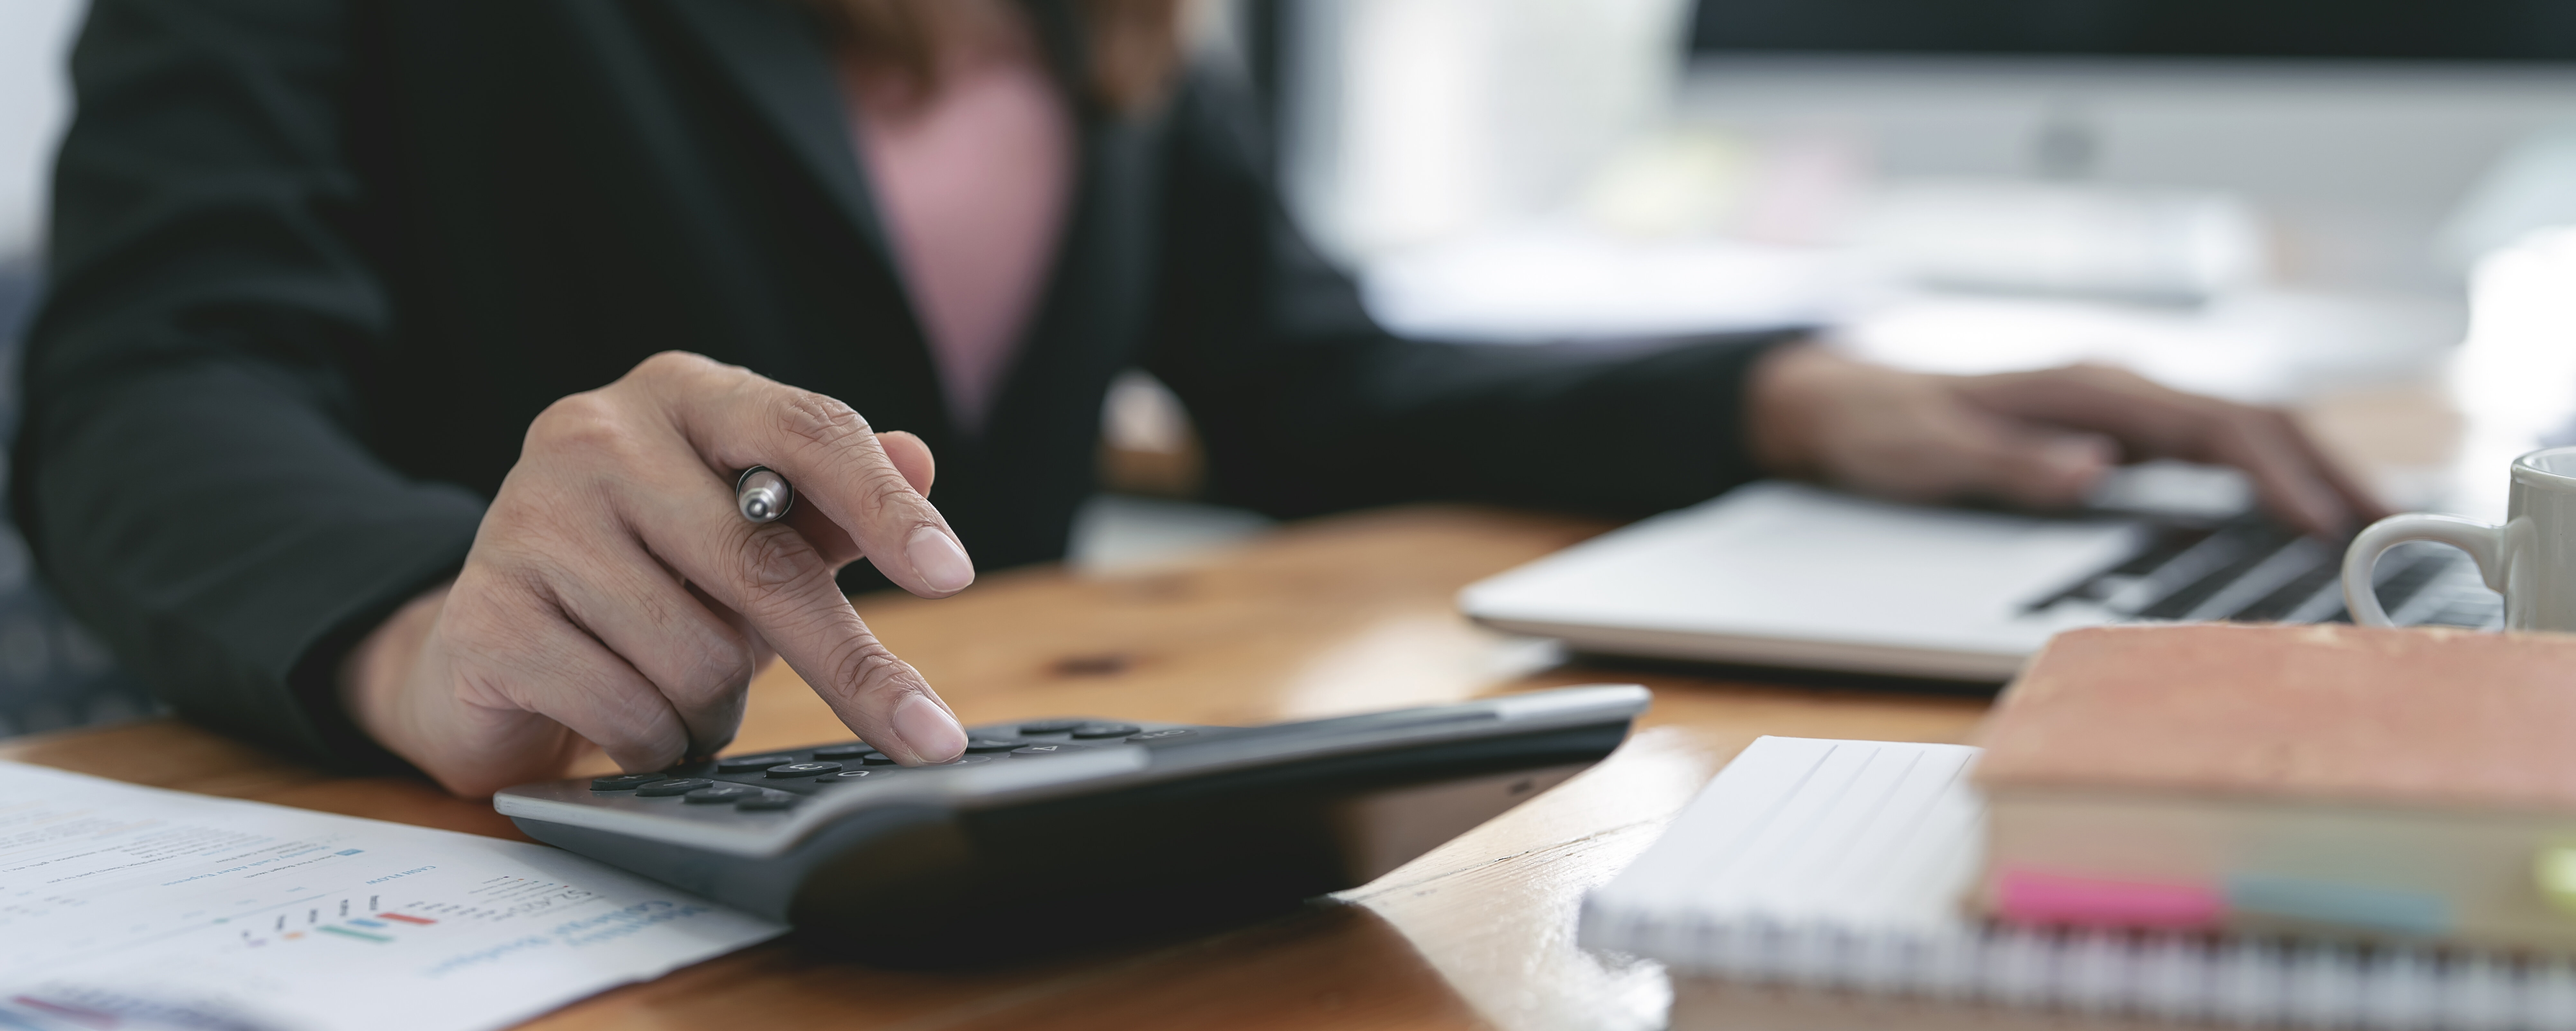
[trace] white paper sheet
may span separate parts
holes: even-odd
[[[552,848],[458,833],[130,785],[23,764],[0,763],[0,1029],[190,1028],[469,1031],[513,1024],[617,985],[640,980],[773,937],[785,928]]]

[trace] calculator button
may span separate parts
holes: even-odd
[[[1098,722],[1088,722],[1072,728],[1071,734],[1074,738],[1081,739],[1120,737],[1137,733],[1141,729],[1133,724]]]
[[[991,754],[967,754],[949,762],[931,765],[941,768],[989,763],[995,761],[998,757]]]
[[[684,801],[691,804],[729,804],[762,794],[762,789],[745,785],[731,784],[718,784],[692,791],[683,796]]]
[[[1057,719],[1023,723],[1018,726],[1018,732],[1023,735],[1037,735],[1067,733],[1092,721],[1077,719]]]
[[[980,737],[973,737],[966,742],[965,749],[969,753],[984,753],[1007,752],[1022,746],[1025,742],[1015,739]]]
[[[796,762],[770,767],[765,772],[766,777],[774,779],[784,779],[838,772],[842,770],[842,764],[834,762]]]
[[[881,752],[870,752],[860,757],[864,764],[871,766],[883,766],[896,765],[896,760]]]
[[[1009,754],[1016,756],[1042,756],[1064,754],[1091,749],[1094,746],[1058,742],[1027,745],[1013,750]]]
[[[872,746],[860,741],[847,744],[827,746],[813,750],[813,757],[818,760],[838,761],[860,759],[869,754],[878,751]]]
[[[1126,738],[1127,742],[1138,743],[1168,739],[1195,733],[1189,728],[1170,728],[1137,733]]]
[[[636,788],[636,794],[645,797],[665,797],[682,795],[712,785],[713,781],[701,778],[680,778],[662,780]]]
[[[884,780],[888,775],[898,772],[894,769],[882,768],[864,768],[823,775],[810,782],[816,784],[836,784],[863,781]]]
[[[595,778],[589,783],[592,791],[622,791],[634,789],[646,784],[665,779],[660,773],[651,774],[628,774]]]
[[[796,756],[789,754],[764,754],[758,755],[721,758],[717,760],[717,768],[719,772],[733,773],[754,771],[798,761]]]
[[[800,800],[799,796],[785,792],[752,790],[759,792],[751,797],[745,797],[736,803],[736,809],[750,811],[770,811],[787,809],[797,804]]]

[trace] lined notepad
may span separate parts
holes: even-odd
[[[1586,899],[1580,932],[1585,946],[1658,958],[1679,975],[1852,992],[2244,1024],[2384,1028],[2445,1027],[2576,1031],[2576,968],[2565,958],[2266,938],[2059,932],[1990,926],[1969,916],[1960,901],[1979,870],[1983,812],[1964,775],[1978,750],[1963,746],[1764,737],[1730,764],[1631,868]]]

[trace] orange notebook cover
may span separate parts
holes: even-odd
[[[1999,700],[1980,736],[1986,749],[1971,777],[1988,801],[1988,851],[1978,902],[2005,923],[2194,930],[2321,931],[2367,938],[2455,941],[2576,951],[2576,635],[2312,626],[2193,625],[2090,628],[2057,636]]]
[[[2576,811],[2576,635],[2314,626],[2192,624],[2089,628],[2056,636],[2002,696],[1980,735],[1986,751],[1977,773],[1978,784],[1994,787],[2080,787]]]

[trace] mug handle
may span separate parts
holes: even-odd
[[[2470,554],[2488,585],[2501,592],[2501,528],[2455,516],[2421,513],[2393,515],[2373,523],[2354,538],[2343,561],[2342,580],[2347,608],[2357,626],[2393,627],[2375,593],[2373,575],[2377,561],[2388,548],[2410,541],[2432,541],[2456,547]]]

